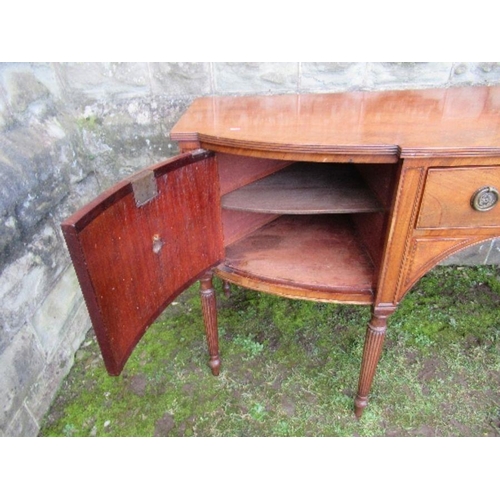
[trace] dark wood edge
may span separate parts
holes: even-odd
[[[500,156],[500,147],[482,147],[460,148],[451,147],[435,148],[422,148],[416,147],[402,148],[398,145],[379,144],[363,145],[336,145],[300,144],[302,145],[275,143],[267,143],[243,140],[215,137],[206,134],[194,133],[170,133],[170,139],[178,142],[191,141],[196,141],[203,144],[208,149],[220,147],[239,148],[252,151],[268,152],[277,154],[281,153],[294,154],[334,155],[353,156],[367,156],[374,157],[383,156],[392,158],[395,164],[399,158],[428,158],[461,157],[466,158]]]
[[[291,299],[308,300],[318,302],[351,304],[358,305],[372,305],[374,302],[374,295],[371,291],[359,292],[328,292],[323,290],[294,287],[289,284],[271,283],[258,278],[249,277],[238,275],[222,264],[215,269],[215,274],[221,279],[239,286],[260,292],[267,293]]]
[[[96,299],[96,294],[88,270],[80,241],[79,232],[74,225],[63,225],[62,230],[73,264],[87,307],[88,312],[101,350],[103,359],[107,370],[110,375],[119,375],[121,368],[114,355],[109,339],[106,326],[102,318],[101,310]]]
[[[396,164],[400,161],[398,155],[360,153],[350,154],[337,152],[333,153],[317,152],[312,151],[303,153],[295,151],[290,152],[285,150],[278,151],[272,150],[264,150],[239,147],[218,145],[211,143],[201,142],[199,147],[216,152],[244,156],[294,162],[316,162],[347,163],[358,164],[362,163],[379,164]],[[188,143],[179,142],[179,146],[183,150],[183,145]]]
[[[455,148],[452,147],[448,148],[406,148],[402,149],[400,154],[401,158],[421,158],[462,157],[472,158],[479,157],[485,157],[498,156],[500,153],[500,148],[491,147],[471,148]]]
[[[373,304],[374,286],[360,287],[329,287],[324,285],[310,286],[300,285],[285,280],[273,279],[267,279],[264,277],[238,271],[224,263],[216,268],[215,272],[224,279],[237,284],[253,282],[253,286],[259,286],[259,289],[273,290],[272,293],[275,293],[277,288],[281,288],[282,292],[287,291],[288,296],[293,297],[302,298],[303,294],[315,294],[332,297],[332,301],[338,300],[336,296],[352,295],[354,297],[370,297],[371,299],[367,302],[362,303]]]
[[[180,142],[189,141],[193,141],[213,145],[228,146],[234,148],[242,148],[246,149],[277,152],[312,153],[320,154],[325,153],[354,155],[358,154],[371,155],[400,156],[400,149],[398,145],[386,144],[350,145],[326,144],[298,144],[263,142],[259,142],[248,140],[234,139],[194,132],[192,133],[177,133],[173,132],[169,134],[171,140]]]

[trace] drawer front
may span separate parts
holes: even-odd
[[[417,229],[473,228],[492,227],[500,226],[500,202],[499,198],[500,186],[500,166],[487,167],[443,168],[431,168],[428,173],[418,220],[416,225]]]

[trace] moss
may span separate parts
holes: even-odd
[[[79,117],[76,121],[77,126],[81,129],[85,129],[90,131],[94,131],[97,130],[100,125],[102,125],[102,119],[94,115],[89,115],[91,116]]]
[[[197,286],[193,286],[165,311],[140,342],[120,377],[109,377],[103,368],[96,342],[90,339],[78,353],[76,363],[46,418],[40,436],[331,436],[498,435],[500,422],[498,384],[500,380],[500,318],[499,269],[490,267],[466,268],[441,267],[423,278],[404,300],[390,321],[387,340],[372,390],[370,404],[360,422],[353,417],[352,404],[356,389],[366,324],[370,314],[369,308],[288,300],[234,287],[230,299],[223,298],[218,284],[220,340],[223,365],[221,375],[215,378],[209,374],[202,318]]]

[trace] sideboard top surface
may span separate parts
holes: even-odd
[[[440,89],[312,94],[295,94],[264,96],[226,96],[206,97],[195,100],[171,131],[171,139],[179,141],[198,141],[207,145],[274,151],[349,154],[396,155],[402,157],[437,156],[500,156],[500,86],[492,87],[483,86]]]

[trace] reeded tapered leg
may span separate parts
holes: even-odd
[[[368,403],[368,397],[382,349],[385,337],[388,317],[394,310],[380,312],[374,311],[371,320],[368,325],[365,340],[361,368],[359,381],[358,392],[354,402],[355,408],[355,416],[359,419]]]
[[[215,291],[212,284],[213,272],[207,272],[200,280],[200,290],[202,309],[206,333],[208,348],[210,359],[208,363],[214,376],[219,375],[221,362],[219,357],[218,334],[216,299]]]

